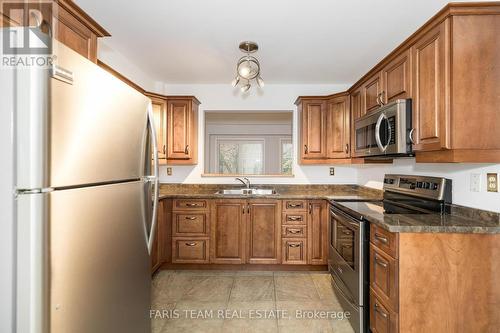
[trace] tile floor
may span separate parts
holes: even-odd
[[[326,272],[205,271],[164,271],[157,272],[153,279],[152,310],[153,310],[152,333],[177,332],[307,332],[326,332],[345,333],[353,331],[347,319],[333,319],[344,314],[333,292],[330,282],[330,275]],[[320,319],[299,318],[296,311],[313,316],[316,309],[316,314],[328,317]]]

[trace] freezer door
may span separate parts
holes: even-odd
[[[103,333],[116,332],[125,333],[150,332],[149,312],[150,304],[150,261],[147,248],[146,211],[148,206],[144,198],[144,182],[134,182],[51,192],[49,201],[50,239],[50,333]]]
[[[18,71],[16,96],[18,100],[16,125],[18,177],[17,188],[22,189],[61,187],[136,179],[145,176],[146,139],[149,99],[109,73],[62,44],[53,39],[53,51],[56,57],[53,68],[49,70],[37,68]]]

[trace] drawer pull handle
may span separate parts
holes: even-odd
[[[374,307],[376,312],[378,312],[382,317],[387,318],[388,316],[389,315],[380,309],[380,304],[379,306],[376,302]]]
[[[184,150],[185,155],[188,155],[189,153],[189,147],[190,149],[189,145],[186,145],[185,148],[185,152]]]
[[[292,234],[298,234],[303,232],[301,230],[293,229],[289,229],[289,232]]]
[[[290,216],[287,218],[291,221],[301,221],[302,219],[302,217],[300,216]]]
[[[295,248],[300,247],[300,244],[289,244],[289,247]]]
[[[375,239],[381,242],[382,243],[386,244],[388,243],[388,239],[385,237],[378,234],[375,234]]]
[[[194,216],[186,216],[185,219],[188,220],[195,220],[198,218]]]
[[[352,233],[352,232],[347,230],[343,230],[342,233],[345,235],[351,235]]]
[[[377,257],[374,258],[375,263],[383,267],[383,268],[387,268],[388,264],[385,262],[381,260]]]
[[[190,242],[192,243],[186,243],[184,244],[191,247],[196,245],[198,243],[194,242]]]
[[[304,206],[301,204],[297,204],[289,203],[288,206],[290,208],[297,208],[301,207],[300,208]]]
[[[195,203],[186,203],[186,206],[191,207],[198,207],[199,205]]]
[[[309,203],[309,214],[312,214],[312,205],[313,204]]]

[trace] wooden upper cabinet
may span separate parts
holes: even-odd
[[[210,262],[218,264],[244,264],[246,259],[245,247],[246,229],[247,204],[246,200],[232,199],[226,199],[222,200],[215,200],[212,205],[211,216],[211,233],[212,235],[210,245]]]
[[[412,105],[413,109],[413,123],[414,131],[413,136],[414,144],[413,149],[416,151],[426,151],[439,150],[445,148],[449,148],[449,119],[446,101],[446,87],[447,81],[445,77],[446,68],[449,63],[446,30],[449,23],[447,20],[421,36],[411,48],[411,52],[413,61],[413,93],[414,101]]]
[[[10,4],[10,8],[19,10],[9,11],[6,6],[7,13],[1,13],[1,26],[23,26],[36,24],[25,9],[36,10],[40,12],[42,20],[41,30],[48,33],[49,27],[54,38],[93,62],[97,62],[97,38],[111,35],[96,22],[77,5],[73,1],[67,0],[58,0],[52,2],[52,6],[48,6],[45,2],[40,4],[34,3],[25,3],[21,2]]]
[[[167,164],[197,164],[198,129],[198,108],[199,102],[195,97],[185,96],[167,96],[167,144]]]
[[[249,200],[247,206],[248,232],[247,230],[248,242],[248,249],[247,262],[251,264],[279,264],[281,259],[281,200],[259,200]]]
[[[167,135],[167,103],[165,97],[156,94],[146,93],[146,95],[151,99],[152,103],[152,107],[154,120],[154,124],[156,132],[156,137],[158,153],[159,161],[160,164],[166,164]]]
[[[353,122],[364,115],[364,110],[365,110],[362,104],[362,93],[361,88],[358,88],[350,93],[350,106],[352,118]]]
[[[408,49],[388,63],[382,70],[382,84],[383,88],[381,95],[382,100],[385,104],[398,99],[406,99],[411,97],[411,72],[410,53]]]
[[[322,200],[311,200],[308,204],[308,242],[307,240],[308,248],[307,255],[308,253],[308,264],[317,265],[326,265],[328,256],[328,220],[329,214],[327,201]]]
[[[346,158],[350,156],[350,118],[349,99],[349,95],[342,96],[333,98],[327,101],[327,158]]]
[[[364,109],[362,113],[365,114],[375,110],[381,106],[379,99],[381,94],[382,89],[381,78],[381,73],[377,72],[365,82],[362,86],[362,93],[363,103]]]
[[[327,153],[326,148],[327,144],[326,135],[326,106],[324,100],[312,100],[308,101],[303,101],[301,109],[301,145],[299,148],[301,151],[301,155],[302,159],[310,159],[327,158]]]

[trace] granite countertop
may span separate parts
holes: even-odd
[[[369,201],[382,199],[382,191],[357,185],[266,185],[252,184],[251,188],[271,188],[276,190],[277,194],[265,195],[238,195],[216,194],[217,190],[224,189],[242,188],[241,186],[214,184],[161,184],[160,189],[160,199],[171,198],[205,198],[209,199],[236,198],[260,198],[283,199],[315,199],[338,200],[364,200]]]
[[[375,224],[391,232],[408,233],[473,233],[496,234],[500,233],[500,214],[492,212],[488,212],[464,207],[457,209],[452,207],[451,214],[439,215],[441,214],[385,214],[381,203],[377,202],[341,202],[339,203],[345,211],[360,215],[367,221]],[[477,214],[471,214],[474,210]],[[463,212],[468,212],[466,216]]]

